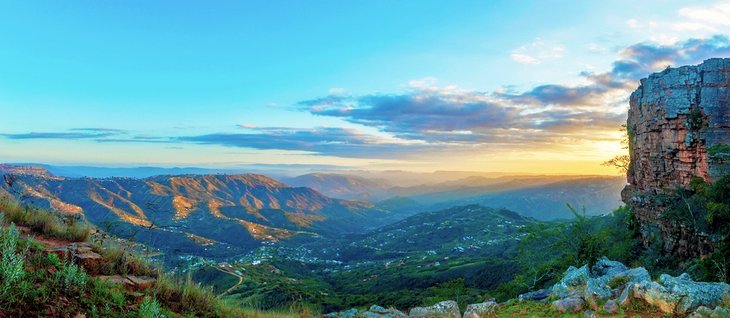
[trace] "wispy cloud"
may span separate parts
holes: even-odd
[[[277,127],[266,127],[262,128],[248,128],[253,132],[241,133],[217,133],[194,136],[175,137],[174,141],[202,144],[209,144],[236,147],[241,147],[268,150],[283,150],[308,152],[313,154],[328,155],[343,157],[370,158],[388,158],[410,156],[409,152],[403,149],[423,148],[423,146],[403,143],[388,138],[365,134],[353,129],[343,128],[323,127],[308,129],[301,129]]]
[[[678,12],[679,16],[688,19],[690,22],[682,22],[680,23],[695,25],[696,27],[714,30],[718,26],[730,26],[730,2],[722,2],[708,7],[695,6],[682,8]]]
[[[519,63],[526,64],[540,64],[544,62],[559,59],[563,57],[565,49],[562,45],[547,42],[540,38],[536,38],[532,43],[520,47],[514,50],[510,55],[513,60]]]
[[[627,96],[638,84],[638,79],[670,65],[696,64],[709,57],[730,57],[730,42],[727,36],[719,35],[706,39],[692,39],[670,45],[644,42],[627,47],[620,52],[621,59],[615,61],[609,71],[602,73],[582,72],[584,85],[542,84],[522,93],[466,91],[453,87],[438,87],[429,82],[411,86],[407,92],[398,94],[373,94],[358,96],[332,95],[300,102],[299,107],[315,115],[341,118],[349,122],[375,128],[401,139],[422,141],[429,144],[467,144],[471,146],[480,144],[499,143],[509,139],[516,144],[535,145],[541,143],[550,143],[568,136],[580,136],[587,139],[600,135],[593,132],[614,130],[624,121]]]
[[[40,132],[18,133],[8,133],[0,134],[2,136],[11,139],[72,139],[70,140],[79,139],[97,139],[120,135],[125,133],[125,131],[117,129],[99,128],[73,128],[63,132]]]

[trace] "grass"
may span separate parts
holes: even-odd
[[[28,206],[22,206],[18,203],[9,199],[0,198],[0,210],[4,215],[4,220],[9,223],[13,223],[19,226],[26,226],[36,233],[55,238],[75,242],[84,242],[89,240],[92,230],[90,226],[80,218],[69,215],[64,215],[52,211],[39,209]]]
[[[627,276],[616,276],[611,279],[607,284],[609,288],[614,289],[620,286],[626,285],[629,281],[629,277]]]
[[[491,317],[508,318],[516,318],[521,317],[536,318],[551,317],[574,318],[583,318],[585,309],[576,313],[560,313],[552,307],[551,303],[525,302],[522,303],[514,302],[507,305],[501,306],[496,315]],[[642,303],[633,303],[620,309],[616,314],[608,314],[601,309],[596,312],[597,316],[601,317],[620,318],[618,317],[647,318],[672,317],[655,308]]]
[[[722,144],[717,144],[707,148],[707,152],[709,156],[719,159],[730,159],[730,145]]]
[[[119,286],[89,276],[82,267],[45,252],[45,246],[34,241],[32,236],[22,237],[15,224],[29,228],[32,233],[73,242],[88,241],[93,228],[77,218],[64,216],[56,212],[22,206],[16,202],[0,197],[0,314],[12,316],[75,316],[82,313],[89,317],[249,317],[258,318],[311,317],[313,313],[304,306],[277,311],[262,311],[240,308],[230,302],[216,297],[212,290],[194,282],[189,276],[180,278],[162,272],[142,257],[114,242],[108,241],[95,242],[94,249],[103,256],[105,267],[102,274],[143,275],[157,277],[157,282],[154,287],[147,291],[142,299]]]
[[[147,276],[157,277],[158,270],[148,261],[117,243],[107,241],[94,244],[94,250],[100,254],[105,260],[102,271],[108,275],[115,274]]]

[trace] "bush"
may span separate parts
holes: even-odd
[[[56,279],[58,284],[63,288],[67,295],[77,295],[81,293],[86,290],[86,286],[89,280],[89,276],[85,273],[83,269],[77,265],[73,263],[69,263],[62,267],[60,271],[56,272]]]
[[[629,277],[627,276],[615,276],[606,284],[612,289],[622,286],[628,283],[629,281]]]
[[[138,314],[140,318],[152,318],[165,317],[161,313],[160,306],[156,299],[147,296],[139,306]]]
[[[2,198],[0,198],[0,212],[4,213],[4,220],[10,223],[14,223],[20,226],[26,226],[35,232],[45,235],[74,242],[79,242],[88,241],[91,233],[91,227],[83,221],[78,216],[68,215],[62,215],[56,212],[32,208],[28,206],[23,207],[17,202]]]
[[[105,261],[106,267],[104,270],[107,274],[125,274],[152,276],[157,276],[157,271],[151,263],[139,256],[134,254],[117,244],[112,242],[95,246],[106,262]]]
[[[18,252],[18,248],[17,241],[19,237],[19,233],[12,223],[8,229],[0,229],[0,253],[3,253],[0,257],[0,305],[8,305],[20,301],[25,293],[30,289],[30,285],[24,281],[26,274],[24,267],[25,260],[24,255],[24,251]]]

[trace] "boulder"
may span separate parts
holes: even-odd
[[[585,303],[582,297],[574,296],[570,296],[572,297],[568,297],[554,301],[552,305],[555,309],[561,313],[565,313],[567,312],[571,313],[575,313],[579,312],[584,309]]]
[[[330,313],[324,315],[324,318],[356,318],[358,315],[358,311],[356,308],[352,308],[347,310],[338,312],[334,312]]]
[[[550,291],[546,289],[541,289],[539,290],[530,292],[518,295],[518,300],[519,302],[530,301],[540,301],[546,299],[550,296]]]
[[[730,285],[723,283],[717,283],[697,282],[693,281],[689,275],[685,273],[677,277],[669,276],[671,275],[662,274],[657,282],[649,282],[634,284],[631,291],[633,297],[644,301],[649,304],[657,307],[665,313],[674,314],[685,314],[696,308],[703,306],[713,308],[721,303],[726,295],[730,294]]]
[[[631,293],[634,287],[635,283],[631,283],[624,287],[624,288],[620,295],[618,299],[618,304],[622,306],[630,305],[631,301]]]
[[[499,306],[495,301],[489,301],[481,303],[468,305],[464,313],[463,318],[480,318],[494,315],[496,312]]]
[[[630,269],[620,262],[610,260],[606,257],[602,257],[593,265],[592,269],[592,273],[597,276],[604,276],[608,275],[612,277],[625,272]]]
[[[74,254],[74,259],[77,264],[81,266],[85,269],[87,273],[91,274],[95,274],[99,272],[101,268],[101,264],[103,260],[102,256],[94,252],[89,251],[84,253],[78,254]]]
[[[372,305],[369,309],[370,312],[381,314],[385,314],[389,313],[389,310],[381,306],[377,305]]]
[[[590,310],[586,310],[584,313],[584,317],[589,318],[597,318],[597,316],[595,312]]]
[[[717,307],[713,310],[705,306],[699,306],[693,313],[688,316],[688,318],[730,318],[730,310],[721,307]]]
[[[130,275],[125,277],[133,284],[133,289],[136,291],[145,291],[151,288],[155,285],[156,281],[156,279],[152,277],[146,276],[134,276]]]
[[[417,318],[418,317],[442,317],[457,318],[461,318],[461,314],[458,305],[455,301],[450,300],[440,302],[432,306],[426,307],[418,307],[412,308],[409,312],[409,317]]]
[[[590,277],[587,264],[579,268],[577,268],[570,266],[566,271],[561,280],[552,287],[552,293],[560,297],[565,297],[573,295],[579,288],[586,284],[586,283]]]
[[[372,305],[367,312],[360,313],[360,316],[364,317],[373,318],[403,318],[408,317],[404,313],[394,308],[387,309],[381,306],[377,305]]]
[[[615,314],[619,311],[619,307],[616,301],[616,300],[611,299],[606,302],[603,307],[604,312],[608,313],[609,314]]]

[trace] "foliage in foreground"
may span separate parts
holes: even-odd
[[[73,316],[82,313],[90,317],[280,317],[298,316],[291,313],[266,313],[240,309],[218,298],[208,289],[187,279],[181,279],[161,273],[155,274],[159,282],[141,297],[119,286],[91,277],[78,265],[45,252],[45,247],[29,237],[22,236],[16,227],[16,223],[29,227],[36,234],[72,241],[88,240],[91,228],[84,224],[66,220],[59,214],[49,211],[24,207],[4,199],[0,199],[0,314],[12,317],[29,316]],[[94,246],[101,251],[107,263],[111,264],[107,270],[111,274],[130,274],[141,275],[148,274],[155,268],[141,258],[124,249],[104,244]]]

